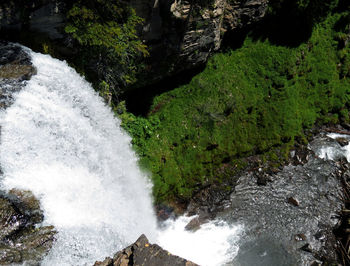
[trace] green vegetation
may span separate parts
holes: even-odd
[[[88,73],[93,82],[103,82],[98,86],[106,89],[106,83],[108,86],[108,97],[113,96],[118,98],[120,88],[135,81],[136,74],[141,66],[138,61],[141,58],[148,55],[146,47],[139,38],[136,31],[136,27],[144,21],[136,15],[134,10],[124,2],[116,0],[81,0],[73,2],[72,6],[67,14],[68,22],[65,28],[65,32],[71,35],[80,45],[79,53],[74,60],[75,65],[81,72]]]
[[[285,158],[289,147],[293,146],[296,139],[305,139],[304,132],[316,123],[327,123],[348,122],[349,118],[348,114],[350,91],[350,48],[346,45],[349,35],[347,25],[348,14],[340,14],[336,13],[315,25],[308,41],[295,47],[280,46],[273,44],[267,39],[247,38],[241,48],[213,56],[202,73],[193,78],[189,84],[158,96],[154,100],[150,111],[146,117],[137,117],[127,112],[122,104],[116,109],[122,119],[122,126],[132,135],[134,147],[140,156],[141,165],[152,173],[154,184],[154,194],[156,201],[188,200],[196,189],[204,185],[221,182],[241,167],[239,158],[255,154],[265,154],[264,158],[278,160]],[[273,147],[279,147],[286,153],[277,155],[271,151]],[[229,174],[224,169],[231,169]]]

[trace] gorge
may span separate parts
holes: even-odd
[[[273,188],[262,189],[255,185],[254,178],[242,176],[232,196],[232,204],[215,220],[203,225],[193,233],[185,229],[192,217],[180,217],[174,221],[168,220],[159,227],[153,210],[148,177],[137,167],[137,158],[130,146],[130,138],[120,127],[120,121],[113,114],[89,84],[65,63],[46,55],[36,54],[25,47],[24,52],[29,53],[37,72],[19,92],[14,92],[12,105],[1,112],[1,162],[2,169],[1,188],[8,191],[12,189],[29,190],[37,197],[44,212],[44,225],[53,225],[57,231],[56,239],[51,250],[41,263],[45,265],[90,265],[133,242],[140,234],[147,234],[148,238],[175,254],[203,265],[222,265],[229,262],[235,265],[253,265],[267,258],[259,265],[306,265],[314,260],[312,255],[297,250],[306,243],[311,243],[315,253],[331,249],[334,242],[328,233],[337,223],[336,215],[341,209],[341,186],[335,175],[337,166],[321,159],[312,159],[303,167],[287,167],[279,174],[271,176]],[[341,153],[341,148],[337,142],[330,144],[316,142],[312,149],[322,157],[332,158],[333,154]],[[294,207],[286,200],[289,195],[297,197],[302,207]],[[293,240],[298,235],[305,235],[305,239]],[[282,227],[271,234],[272,228],[278,229],[281,222]],[[324,251],[327,256],[332,256],[328,251]],[[258,198],[255,193],[262,193]]]
[[[97,260],[96,265],[137,265],[152,262],[183,265],[313,265],[347,264],[350,256],[342,250],[347,248],[347,183],[350,177],[349,166],[350,25],[349,2],[340,0],[272,1],[113,1],[109,0],[87,1],[44,0],[25,5],[19,0],[12,0],[0,5],[0,49],[0,264],[24,263],[30,265],[91,265]],[[19,41],[30,48],[7,41]]]

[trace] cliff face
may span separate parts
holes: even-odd
[[[206,62],[210,54],[220,48],[221,43],[224,32],[244,27],[260,20],[266,12],[268,0],[221,0],[201,1],[179,0],[129,0],[130,5],[134,7],[138,16],[144,18],[144,24],[139,29],[139,35],[147,45],[150,52],[150,57],[146,59],[146,73],[142,77],[142,85],[161,79],[165,76],[177,73],[200,65]],[[23,3],[19,0],[12,0],[5,3],[0,4],[0,30],[7,31],[25,31],[36,32],[47,35],[52,40],[64,40],[67,44],[67,37],[63,30],[65,24],[66,0],[31,0]]]
[[[46,34],[52,39],[58,39],[64,37],[62,30],[65,20],[64,11],[65,13],[65,2],[60,0],[40,0],[42,1],[34,0],[27,1],[11,0],[0,4],[0,30],[13,31],[31,31]]]
[[[220,48],[223,35],[226,31],[230,31],[244,27],[260,20],[265,15],[267,8],[268,0],[258,0],[248,1],[240,0],[236,1],[228,0],[199,1],[179,0],[131,0],[130,3],[135,9],[138,15],[145,19],[145,22],[141,32],[142,37],[145,41],[150,49],[151,55],[149,62],[149,71],[155,79],[160,79],[163,75],[171,74],[198,66],[206,62],[210,54]]]

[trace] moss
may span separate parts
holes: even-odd
[[[315,26],[311,38],[297,47],[288,47],[271,44],[268,40],[256,40],[248,38],[240,49],[215,55],[208,63],[206,69],[200,74],[194,77],[190,83],[155,97],[149,114],[145,117],[137,117],[128,113],[124,109],[121,116],[124,128],[130,132],[133,138],[133,144],[140,155],[141,165],[151,172],[154,183],[154,194],[157,202],[178,199],[187,200],[202,186],[216,183],[223,184],[242,169],[245,163],[241,158],[256,154],[263,154],[262,160],[271,161],[271,167],[278,167],[288,156],[290,148],[294,145],[295,140],[306,140],[305,129],[309,129],[316,123],[335,123],[349,120],[348,114],[350,86],[349,78],[343,74],[341,62],[345,47],[339,50],[339,42],[336,37],[338,31],[334,30],[335,25],[341,18],[343,14],[335,14]]]

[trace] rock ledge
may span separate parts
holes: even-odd
[[[150,244],[148,240],[145,235],[141,235],[136,242],[121,251],[117,252],[112,258],[108,257],[102,262],[95,262],[94,266],[159,266],[170,265],[175,266],[196,266],[197,264],[174,255],[173,255],[156,244]]]

